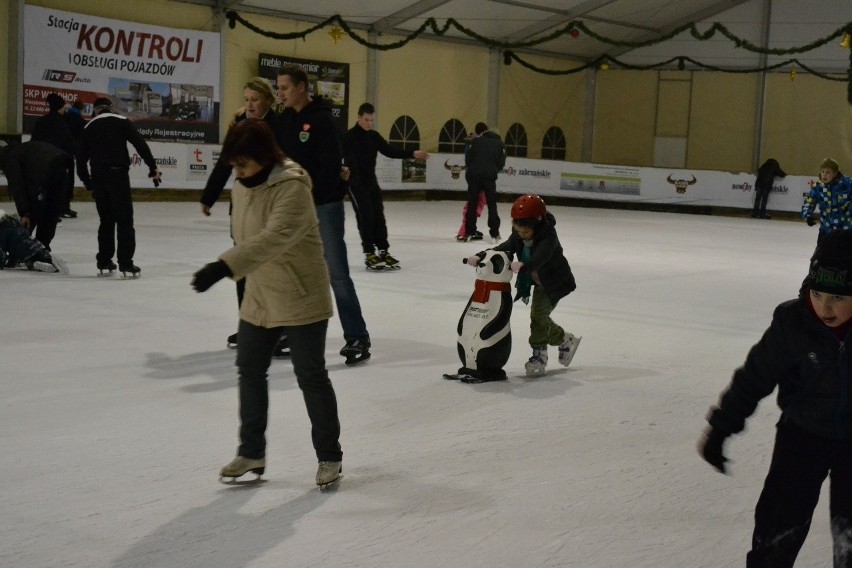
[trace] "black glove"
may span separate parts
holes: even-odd
[[[717,429],[711,427],[705,433],[704,437],[699,444],[699,451],[705,461],[706,461],[721,473],[726,474],[726,468],[725,464],[728,460],[723,453],[724,442],[729,435]]]
[[[154,184],[155,188],[158,188],[161,182],[161,172],[157,169],[153,169],[149,171],[148,177],[151,178]]]
[[[208,264],[194,274],[191,285],[196,292],[205,292],[216,283],[223,278],[233,276],[232,272],[225,262],[220,260]]]
[[[816,217],[815,216],[811,216],[807,218],[806,222],[808,226],[814,226],[818,221]]]

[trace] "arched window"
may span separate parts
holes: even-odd
[[[563,132],[559,127],[553,126],[547,130],[543,138],[541,154],[541,159],[560,160],[565,160],[566,154],[566,141]]]
[[[509,128],[506,135],[505,143],[507,156],[522,157],[527,157],[527,153],[528,145],[526,132],[524,127],[518,123],[514,123]]]
[[[414,119],[406,115],[404,115],[397,118],[391,128],[388,141],[389,145],[395,148],[407,151],[420,150],[420,137],[419,130]]]
[[[465,140],[467,133],[462,122],[457,119],[451,119],[444,124],[439,136],[439,141],[438,152],[443,153],[464,153],[465,144]]]

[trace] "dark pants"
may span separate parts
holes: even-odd
[[[55,236],[60,213],[64,210],[64,200],[65,166],[63,160],[54,160],[46,166],[47,170],[40,191],[40,199],[38,203],[30,213],[31,224],[30,229],[32,235],[49,250],[51,242]]]
[[[766,215],[766,209],[769,196],[771,192],[772,187],[771,183],[767,185],[760,184],[755,186],[755,196],[752,217],[762,217]]]
[[[70,210],[70,205],[73,199],[74,187],[76,178],[75,177],[75,163],[73,157],[67,161],[65,168],[65,184],[61,202],[61,214]]]
[[[466,228],[466,234],[471,237],[476,231],[477,219],[476,210],[480,192],[484,192],[486,199],[488,214],[488,224],[490,236],[494,237],[499,234],[500,222],[497,209],[497,201],[496,180],[482,176],[467,174],[466,179],[468,184],[467,205],[467,210],[465,222]]]
[[[350,193],[361,239],[363,253],[371,253],[377,250],[387,250],[389,247],[387,226],[384,211],[381,190],[377,183],[373,183],[363,186],[351,186]]]
[[[91,184],[100,223],[98,230],[98,248],[97,261],[104,263],[110,261],[116,252],[116,236],[118,241],[117,252],[117,260],[120,268],[132,262],[136,247],[132,200],[128,168],[93,168]]]
[[[814,436],[782,418],[778,426],[770,469],[756,508],[752,549],[747,556],[747,568],[779,568],[792,567],[808,533],[813,513],[818,501],[821,487],[826,477],[830,478],[830,513],[832,536],[834,544],[834,568],[852,568],[852,441],[829,440]]]
[[[241,320],[238,331],[237,364],[239,376],[240,445],[237,454],[247,458],[258,459],[265,456],[266,441],[265,436],[268,419],[268,386],[267,375],[274,349],[283,330],[288,336],[291,349],[291,358],[298,385],[302,392],[312,427],[311,436],[318,461],[341,461],[342,453],[339,442],[340,430],[335,392],[325,367],[324,355],[328,320],[306,325],[270,328],[262,328]]]
[[[28,230],[23,227],[17,219],[10,216],[2,216],[0,219],[0,251],[5,251],[7,256],[6,260],[9,265],[13,267],[18,264],[39,258],[42,253],[46,254],[43,245],[39,242],[32,238]],[[0,270],[4,266],[0,265]]]

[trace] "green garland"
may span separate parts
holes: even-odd
[[[518,58],[511,50],[537,46],[578,30],[599,42],[614,46],[633,49],[651,46],[670,40],[676,36],[687,31],[698,41],[708,41],[718,33],[732,41],[737,47],[751,52],[770,55],[802,54],[814,50],[848,34],[852,34],[852,21],[826,36],[801,46],[786,49],[764,48],[736,35],[725,26],[717,22],[704,32],[699,31],[695,23],[686,24],[664,35],[645,41],[620,41],[597,34],[582,21],[574,20],[547,35],[524,41],[498,41],[485,37],[462,25],[453,18],[447,19],[443,26],[439,26],[437,20],[429,18],[417,29],[398,41],[382,44],[370,41],[357,34],[340,15],[334,15],[319,23],[300,32],[282,33],[266,31],[252,24],[235,11],[227,11],[226,15],[231,29],[236,27],[237,22],[254,32],[269,38],[281,40],[305,39],[309,35],[330,25],[339,26],[349,37],[366,48],[384,51],[401,48],[430,29],[434,35],[443,36],[452,28],[490,48],[504,50],[504,61],[507,65],[512,60],[535,72],[553,75],[570,74],[611,62],[622,68],[640,70],[657,69],[677,61],[680,70],[688,63],[708,70],[733,73],[753,73],[767,71],[793,64],[818,77],[829,80],[848,81],[848,101],[852,105],[852,49],[850,49],[850,65],[846,78],[819,73],[793,58],[775,65],[746,69],[725,69],[701,63],[689,57],[679,56],[660,63],[644,66],[627,64],[606,54],[582,66],[563,71],[556,71],[541,69]]]

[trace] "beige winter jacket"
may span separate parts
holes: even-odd
[[[268,328],[283,326],[306,325],[330,318],[333,314],[328,273],[324,259],[317,218],[311,192],[311,181],[306,171],[288,158],[282,166],[275,166],[266,183],[247,189],[238,180],[234,184],[231,197],[233,207],[231,218],[235,246],[220,256],[230,269],[235,280],[246,277],[245,295],[240,310],[240,319],[257,326]]]

